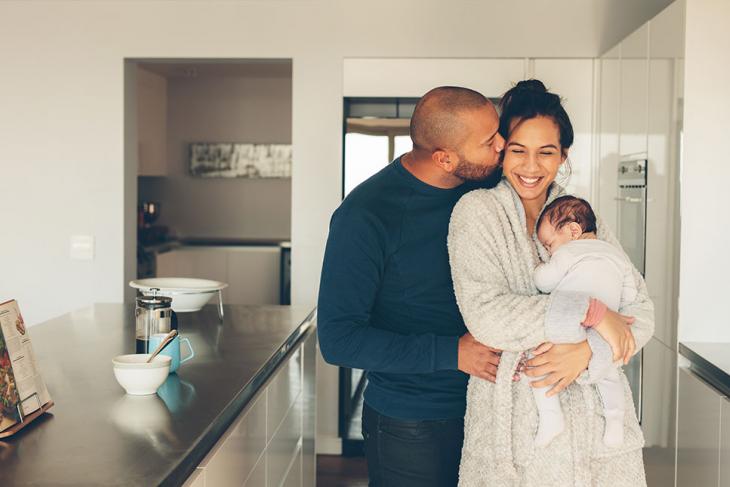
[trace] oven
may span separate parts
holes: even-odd
[[[622,158],[618,167],[618,194],[617,198],[618,232],[617,236],[624,250],[632,262],[641,274],[645,275],[646,239],[647,196],[647,158],[643,156]],[[624,367],[624,371],[629,381],[638,419],[642,421],[642,386],[643,350],[633,357],[629,363]]]

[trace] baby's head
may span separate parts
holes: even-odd
[[[572,196],[563,196],[556,199],[547,205],[537,222],[537,237],[551,255],[562,245],[570,241],[585,238],[586,234],[594,234],[596,230],[596,217],[589,203],[583,199]]]

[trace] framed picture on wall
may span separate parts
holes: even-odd
[[[192,176],[210,178],[291,178],[292,148],[291,144],[218,143],[191,143],[189,152],[190,158],[190,172]]]

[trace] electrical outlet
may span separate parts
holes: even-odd
[[[88,261],[94,259],[94,237],[89,235],[76,235],[71,237],[70,244],[70,255],[71,259]]]

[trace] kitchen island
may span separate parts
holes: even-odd
[[[310,308],[286,306],[225,306],[225,320],[220,323],[215,306],[209,304],[197,313],[178,314],[180,335],[191,340],[196,356],[171,375],[154,396],[127,396],[114,379],[111,361],[114,356],[135,352],[134,306],[118,304],[99,304],[29,328],[41,370],[55,405],[48,413],[12,437],[0,442],[0,485],[145,485],[281,485],[314,486],[314,421],[316,314]]]

